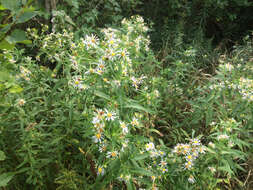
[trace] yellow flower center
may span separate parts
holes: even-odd
[[[118,155],[114,152],[112,152],[111,155],[112,157],[116,157]]]
[[[101,138],[101,134],[99,132],[97,135],[96,133],[96,138],[99,139]]]
[[[103,169],[99,167],[98,169],[98,173],[100,173],[101,174],[103,170]]]

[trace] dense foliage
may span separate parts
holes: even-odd
[[[212,0],[142,1],[110,0],[106,1],[56,0],[48,1],[19,0],[7,1],[1,0],[0,5],[0,98],[0,187],[6,189],[102,189],[153,189],[189,190],[201,189],[216,190],[253,189],[253,183],[253,39],[250,31],[251,13],[252,3],[247,0],[218,1]]]

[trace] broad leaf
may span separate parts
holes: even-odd
[[[14,44],[10,44],[7,40],[2,40],[0,43],[0,49],[4,49],[9,50],[13,49],[15,46]]]
[[[5,174],[1,174],[0,177],[0,187],[4,187],[7,186],[8,182],[13,178],[14,174],[12,173],[3,173]]]
[[[21,86],[16,85],[14,86],[12,86],[9,90],[10,93],[19,93],[23,91],[23,88],[19,87]]]
[[[2,151],[0,151],[0,161],[6,160],[5,159],[6,157],[4,152]]]
[[[22,23],[26,22],[32,18],[37,15],[37,11],[36,13],[33,9],[24,9],[24,13],[18,18],[16,23]]]
[[[28,42],[31,40],[27,40],[25,32],[21,30],[17,29],[13,31],[10,35],[6,37],[6,39],[10,44],[21,43]]]
[[[0,0],[1,3],[3,7],[12,11],[16,11],[20,8],[21,4],[20,0]]]

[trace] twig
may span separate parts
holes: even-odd
[[[250,170],[246,179],[244,183],[244,187],[245,186],[250,176],[251,172],[251,170]]]

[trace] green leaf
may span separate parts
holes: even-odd
[[[7,70],[4,70],[0,71],[0,81],[3,82],[9,81],[13,81],[13,78]]]
[[[103,98],[109,101],[110,101],[110,97],[104,93],[96,90],[94,93],[96,96]]]
[[[146,176],[154,176],[154,174],[150,171],[146,170],[142,168],[135,168],[130,171],[133,173],[138,174]]]
[[[0,6],[0,10],[5,10],[6,8],[1,5]]]
[[[65,3],[66,1],[69,5],[74,7],[78,9],[79,7],[79,5],[78,0],[65,0]]]
[[[0,49],[4,49],[9,50],[13,49],[15,46],[14,44],[10,44],[7,40],[2,40],[0,43]]]
[[[23,14],[18,18],[16,23],[22,23],[26,22],[32,18],[37,15],[37,11],[36,13],[33,9],[29,8],[31,9],[25,9]]]
[[[127,188],[129,190],[134,190],[135,188],[132,182],[128,181],[126,182]]]
[[[161,132],[155,129],[149,129],[149,132],[153,132],[156,133],[162,137],[164,136]]]
[[[141,154],[134,157],[133,160],[138,161],[138,160],[142,160],[148,157],[150,157],[150,154],[148,153],[143,153],[145,154]]]
[[[11,44],[20,43],[25,42],[30,40],[27,40],[25,32],[21,30],[17,29],[13,31],[10,35],[6,37],[6,40]]]
[[[3,173],[5,174],[1,174],[0,177],[0,187],[4,187],[7,186],[8,182],[13,178],[14,174],[12,173]]]
[[[6,157],[4,152],[2,151],[0,151],[0,161],[6,160],[5,159]]]
[[[4,33],[4,34],[8,32],[11,28],[13,24],[14,23],[10,23],[10,24],[1,25],[1,29],[0,32]]]
[[[24,89],[17,85],[12,86],[9,90],[10,93],[19,93],[23,91],[23,90]]]
[[[136,103],[128,102],[128,104],[123,107],[126,108],[132,108],[140,111],[144,111],[148,113],[153,113],[153,111],[140,105]]]
[[[21,4],[20,5],[20,0],[0,0],[1,3],[3,7],[12,11],[16,11],[20,8]]]

